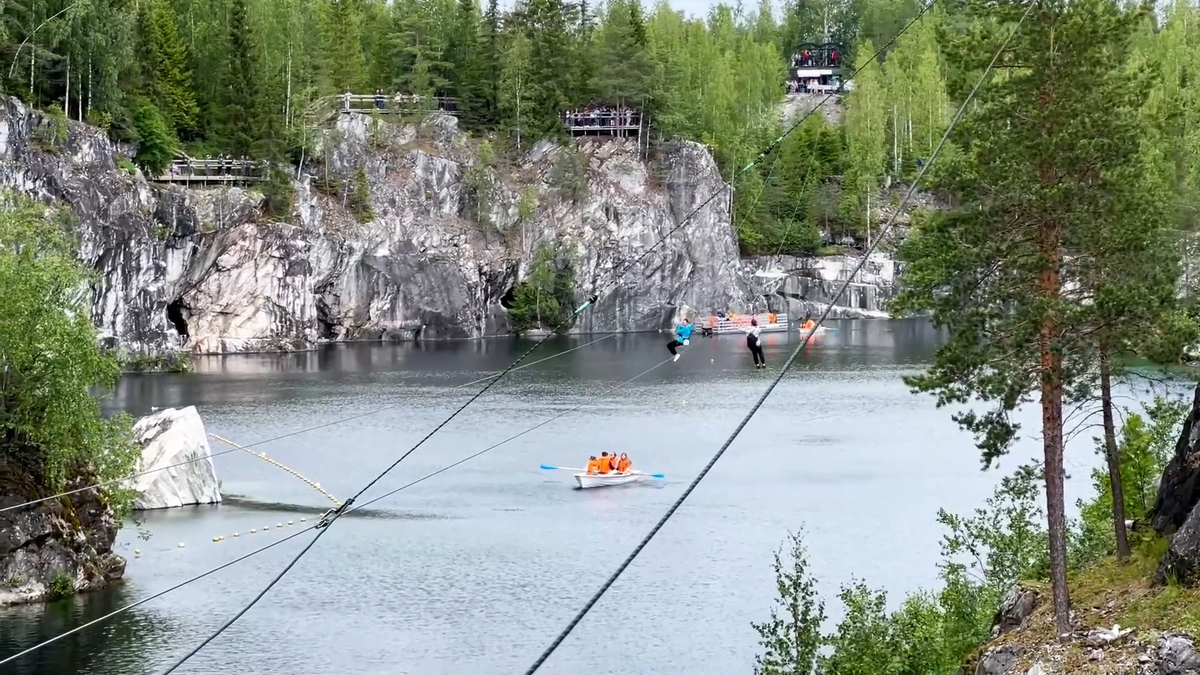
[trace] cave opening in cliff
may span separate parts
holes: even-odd
[[[515,286],[509,288],[501,298],[500,301],[501,306],[507,310],[509,310],[513,308],[515,300]]]
[[[181,299],[177,299],[168,304],[166,310],[167,318],[174,326],[179,335],[186,340],[189,336],[188,325],[183,314],[184,305]]]

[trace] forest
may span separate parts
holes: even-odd
[[[9,65],[0,75],[4,91],[49,111],[100,126],[117,139],[139,144],[138,164],[158,170],[181,148],[193,156],[249,157],[281,163],[298,160],[312,136],[313,112],[339,94],[381,91],[457,98],[462,128],[490,139],[499,152],[515,152],[518,138],[563,138],[562,112],[591,104],[625,105],[645,111],[654,141],[684,138],[710,147],[724,175],[735,182],[735,224],[744,253],[812,253],[851,236],[860,248],[880,221],[887,187],[910,180],[938,140],[978,70],[973,45],[996,29],[990,21],[970,17],[960,4],[934,6],[907,30],[901,30],[922,11],[917,0],[793,0],[777,13],[766,0],[754,8],[717,3],[705,18],[687,17],[664,1],[646,8],[637,0],[587,1],[521,0],[509,11],[464,0],[10,0],[0,16],[0,50]],[[1148,118],[1158,116],[1164,145],[1176,161],[1178,194],[1195,194],[1200,173],[1194,121],[1200,107],[1199,83],[1178,75],[1196,65],[1194,6],[1180,1],[1134,39],[1135,63],[1172,70],[1145,89]],[[790,57],[803,43],[829,41],[841,44],[854,89],[826,105],[842,108],[841,125],[833,126],[814,114],[749,171],[740,171],[792,124],[779,119]],[[1195,204],[1180,212],[1189,223],[1196,218]]]

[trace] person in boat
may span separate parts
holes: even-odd
[[[608,452],[602,452],[598,462],[597,472],[602,475],[610,473],[612,470],[612,461]]]
[[[754,362],[756,368],[765,368],[765,356],[761,344],[761,328],[759,327],[756,319],[751,319],[749,326],[742,327],[741,330],[747,334],[747,347],[751,351]]]
[[[611,471],[615,472],[619,471],[619,462],[617,454],[613,452],[613,454],[609,456],[610,462],[610,467]]]
[[[815,322],[811,319],[811,313],[806,314],[805,320],[802,327],[806,331],[810,331],[814,330],[816,326]]]
[[[589,457],[586,473],[590,475],[594,475],[599,473],[599,461],[594,455]]]
[[[628,473],[632,465],[627,453],[622,453],[617,461],[616,471],[620,473]]]
[[[694,328],[688,319],[683,318],[675,330],[675,339],[668,343],[667,347],[676,362],[680,356],[675,349],[680,346],[685,346],[689,344],[689,340]]]

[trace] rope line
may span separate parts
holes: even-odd
[[[190,584],[252,557],[312,530],[318,526],[313,525],[214,568],[186,580],[164,590],[120,608],[86,623],[66,631],[13,655],[0,660],[0,666],[38,650],[63,638],[105,621]]]
[[[611,282],[593,295],[561,324],[512,364],[518,364],[560,328],[598,300],[599,294],[613,285],[652,251],[687,223],[726,189],[722,187],[685,216],[679,223],[636,259],[622,266]],[[203,460],[203,456],[182,462],[136,473],[123,477],[67,491],[16,505],[0,508],[0,513],[28,506],[117,483],[151,473]],[[836,94],[832,90],[808,112],[803,115],[754,159],[731,177],[731,185],[760,162]],[[376,414],[392,408],[395,404],[290,432],[243,446],[252,447],[315,431]],[[872,58],[873,62],[928,10],[928,5],[895,36],[876,51]],[[615,332],[609,335],[520,367],[526,368],[615,336]],[[498,374],[453,387],[451,391],[494,378],[498,379],[518,369],[511,367]],[[210,458],[236,451],[232,449],[210,454]],[[853,71],[846,79],[850,80],[863,69]]]
[[[329,517],[316,525],[319,530],[317,535],[245,606],[225,623],[162,674],[169,675],[189,659],[218,637],[244,615],[276,585],[284,577],[330,528],[328,526],[338,519],[355,500],[385,475],[386,470],[350,499]],[[472,459],[551,422],[582,406],[587,400],[574,407],[546,420],[531,428],[428,475],[367,502],[351,511],[356,511]],[[614,390],[658,368],[673,359],[669,358],[617,385]],[[393,468],[418,447],[419,443],[391,464]],[[426,439],[436,433],[436,429],[427,435]],[[445,425],[453,416],[437,428]],[[464,404],[459,412],[468,405]],[[477,398],[478,394],[470,400]]]
[[[318,533],[282,571],[254,598],[230,620],[185,656],[164,672],[164,675],[169,675],[190,658],[226,630],[257,603],[268,592],[274,587],[316,543],[328,529],[330,525],[342,515],[346,513],[348,508],[353,504],[358,497],[384,477],[402,461],[451,421],[467,407],[493,386],[497,382],[509,373],[517,369],[519,364],[560,329],[575,318],[585,310],[597,302],[601,293],[605,292],[626,274],[636,265],[641,263],[649,254],[677,231],[682,228],[697,214],[726,190],[723,186],[720,190],[715,191],[705,200],[680,221],[680,223],[671,229],[638,257],[621,266],[610,282],[596,291],[570,315],[552,331],[537,342],[508,367],[495,376],[489,376],[490,382],[482,389],[471,397],[454,412],[415,445],[394,462],[383,472],[370,482],[361,490],[335,510],[328,513],[326,518],[313,527],[296,533],[283,540],[276,542],[272,545],[278,544],[311,529],[317,529]],[[762,151],[754,159],[735,174],[731,180],[731,184],[754,167],[773,151],[791,134],[833,97],[835,92],[831,92],[807,113],[801,117]],[[367,416],[388,408],[381,409],[348,417],[312,427],[281,435],[274,438],[245,446],[248,447],[305,433]],[[911,27],[917,20],[921,18],[933,3],[931,2],[923,8],[915,18],[902,28],[900,32],[885,44],[873,55],[872,60],[877,59],[882,53]],[[37,503],[66,495],[53,495],[55,496],[40,499],[30,503]],[[28,505],[22,504],[1,509],[0,512]],[[72,491],[72,493],[94,488],[95,486],[90,486]],[[856,69],[849,77],[853,78],[862,69]],[[798,353],[798,349],[789,360],[788,366]],[[695,483],[685,492],[684,497],[694,488]],[[808,342],[812,335],[805,338],[803,345]],[[236,447],[222,453],[222,454],[236,450]],[[547,358],[553,358],[562,354],[561,353]],[[593,343],[588,343],[577,348],[583,347]],[[539,361],[528,365],[536,365]],[[845,285],[840,293],[845,291]],[[108,481],[109,484],[118,481]],[[78,628],[84,628],[89,623]],[[181,586],[189,583],[185,581]],[[715,457],[712,463],[715,463]]]
[[[242,450],[251,456],[264,461],[278,468],[302,481],[320,493],[334,503],[339,508],[343,504],[318,484],[305,477],[298,472],[267,456],[265,452],[260,453],[256,455],[248,448],[214,433],[210,433],[209,436],[237,450]]]
[[[669,362],[670,357],[632,377],[608,388],[601,393],[590,397],[573,407],[559,413],[543,421],[538,424],[475,453],[352,508],[346,513],[353,513],[465,463],[550,423],[580,408],[586,404],[627,385]],[[55,642],[66,636],[103,622],[127,611],[201,579],[319,527],[315,524],[291,535],[187,580],[149,597],[130,604],[94,620],[63,633],[0,661],[2,665]]]
[[[726,190],[724,186],[712,194],[639,256],[620,267],[609,283],[593,290],[593,294],[558,325],[479,391],[471,397],[448,417],[338,508],[327,513],[318,524],[318,533],[270,583],[228,622],[207,638],[196,648],[162,674],[169,675],[190,658],[226,630],[267,594],[320,539],[333,523],[362,495],[493,386],[546,341],[598,300],[601,294],[605,293],[636,265],[640,264],[647,256]],[[780,144],[833,96],[831,91],[817,106],[801,117],[750,162],[732,177],[731,185],[776,149]],[[877,58],[923,16],[934,3],[930,2],[890,40],[873,55],[872,61]],[[851,78],[861,70],[856,68]]]
[[[561,644],[680,507],[737,438],[786,374],[801,352],[810,343],[814,330],[792,352],[774,379],[727,439],[691,483],[629,555],[606,580],[549,646],[524,674],[533,675]],[[890,231],[903,207],[915,192],[918,185],[943,148],[949,136],[998,60],[1037,2],[1033,1],[997,50],[991,61],[955,115],[929,160],[921,169],[899,206],[889,219],[875,243],[870,245],[854,271],[841,286],[816,323],[819,328],[827,318],[837,300],[844,294],[854,277],[864,265],[885,234]],[[917,17],[918,18],[935,3],[930,2]]]
[[[235,452],[239,448],[232,448],[202,456],[198,456],[187,460],[142,471],[91,485],[73,489],[45,497],[10,506],[0,508],[0,513],[33,505],[90,490],[104,487],[142,476]],[[372,410],[289,432],[241,446],[244,449],[266,444],[377,414],[393,408],[399,404],[389,404]],[[619,334],[614,332],[539,360],[521,366],[513,371],[531,367],[611,338]],[[453,391],[486,381],[499,375],[491,375],[452,387],[448,391]]]

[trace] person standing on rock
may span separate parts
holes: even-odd
[[[675,349],[680,346],[685,346],[689,344],[689,340],[694,328],[688,319],[684,318],[676,328],[675,333],[676,338],[667,344],[667,348],[673,356],[676,362],[680,356]]]

